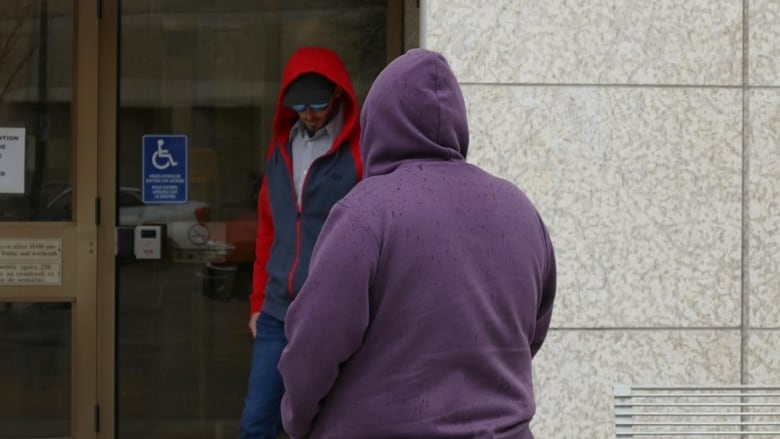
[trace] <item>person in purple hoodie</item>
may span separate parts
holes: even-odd
[[[465,103],[457,80],[442,54],[423,49],[412,49],[389,64],[373,82],[361,111],[361,153],[366,177],[333,207],[314,248],[308,278],[288,312],[285,333],[289,342],[278,364],[286,390],[281,406],[284,428],[292,438],[370,439],[375,438],[533,438],[529,425],[535,411],[531,363],[548,333],[556,289],[556,265],[553,247],[545,224],[529,198],[513,184],[466,162],[469,135]]]

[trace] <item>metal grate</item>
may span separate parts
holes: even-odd
[[[656,437],[704,437],[725,439],[734,438],[780,438],[780,385],[756,386],[742,385],[720,386],[645,386],[615,385],[614,396],[616,439]]]

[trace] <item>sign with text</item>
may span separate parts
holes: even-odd
[[[58,238],[51,239],[0,239],[0,285],[5,286],[60,286],[62,282],[62,241]]]
[[[13,194],[24,194],[25,166],[25,128],[8,128],[0,127],[0,193]]]
[[[188,199],[187,192],[188,173],[187,140],[186,135],[144,135],[142,143],[143,164],[142,177],[143,186],[142,191],[143,202],[149,204],[175,204],[186,203]]]

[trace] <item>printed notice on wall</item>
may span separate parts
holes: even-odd
[[[0,193],[11,194],[24,194],[25,146],[25,128],[14,128],[0,127]]]
[[[62,239],[55,238],[53,239],[0,239],[0,286],[60,286],[62,282]]]

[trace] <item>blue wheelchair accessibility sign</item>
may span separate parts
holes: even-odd
[[[188,178],[187,143],[187,137],[183,135],[144,135],[142,144],[143,154],[142,197],[144,203],[153,204],[176,204],[188,202],[187,189]]]

